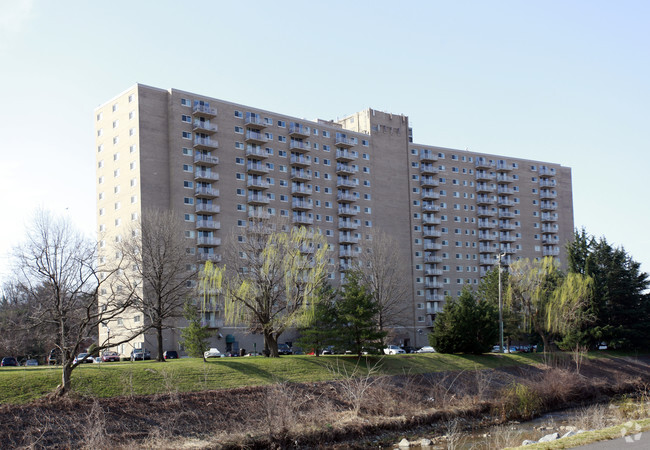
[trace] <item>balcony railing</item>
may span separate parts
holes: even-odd
[[[197,164],[208,166],[213,166],[218,164],[219,162],[219,158],[215,156],[200,154],[202,153],[197,153],[194,157],[194,163]]]
[[[350,220],[339,220],[338,224],[338,228],[343,229],[356,229],[360,226],[359,225]]]
[[[289,149],[294,150],[299,150],[308,151],[311,149],[310,145],[304,142],[299,141],[292,139],[289,144]]]
[[[306,137],[310,136],[311,131],[309,127],[303,126],[299,124],[294,124],[289,126],[289,134],[292,136],[299,136]]]
[[[339,136],[337,136],[335,140],[335,145],[339,147],[348,147],[348,148],[356,145],[355,140],[354,140],[350,138]]]
[[[441,256],[431,255],[432,254],[428,254],[424,256],[424,262],[427,263],[442,263],[443,260]]]
[[[197,104],[193,106],[193,114],[198,115],[213,117],[217,115],[217,111],[216,109],[209,106],[207,105]]]
[[[337,196],[337,201],[349,202],[353,202],[357,200],[357,199],[353,194],[345,193],[338,193]]]
[[[220,213],[220,206],[218,205],[211,204],[197,203],[195,206],[195,212],[198,213],[204,214],[209,213]]]
[[[248,142],[265,143],[269,140],[261,133],[257,131],[251,130],[247,130],[246,133],[245,137],[245,141]]]
[[[247,181],[247,186],[250,187],[262,189],[266,189],[270,187],[269,183],[258,178],[251,178],[249,177]]]
[[[215,172],[208,171],[202,170],[199,170],[195,171],[195,180],[201,180],[210,182],[213,181],[218,181],[219,179],[219,174]]]
[[[267,158],[269,157],[268,153],[264,150],[258,147],[254,147],[250,146],[246,148],[246,155],[249,156],[253,156],[261,158]]]
[[[194,140],[194,148],[198,148],[211,150],[214,149],[218,148],[218,141],[207,138],[195,137]]]
[[[220,262],[221,260],[221,255],[212,253],[200,253],[202,252],[198,253],[198,258],[202,261]]]
[[[310,188],[303,186],[292,186],[291,191],[292,194],[300,194],[311,195],[312,193],[312,188]]]
[[[247,165],[247,171],[249,172],[253,172],[266,174],[269,173],[269,168],[267,168],[265,164],[258,164],[251,162],[250,161]]]
[[[214,198],[219,196],[219,190],[214,188],[208,187],[199,187],[195,189],[195,196],[200,197]]]
[[[217,133],[218,129],[217,125],[212,124],[208,121],[195,120],[193,123],[193,131],[208,134]]]
[[[199,236],[197,239],[197,245],[200,246],[217,246],[221,245],[221,238],[215,237],[205,237]]]
[[[357,210],[353,208],[345,207],[339,207],[338,210],[338,215],[347,216],[353,216],[358,214]]]
[[[336,154],[336,158],[337,160],[350,161],[357,159],[357,157],[354,153],[347,150],[339,149],[337,149]]]
[[[268,204],[270,201],[268,197],[264,195],[249,195],[248,198],[248,202],[251,203]]]
[[[293,223],[302,224],[313,224],[313,219],[303,215],[299,215],[301,216],[294,216],[292,217],[292,221]]]
[[[200,229],[207,230],[217,230],[221,228],[220,222],[219,221],[211,220],[197,220],[196,223],[196,228],[202,230]]]

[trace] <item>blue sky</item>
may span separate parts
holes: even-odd
[[[95,232],[95,170],[93,109],[137,82],[163,88],[176,88],[310,119],[334,119],[368,107],[409,115],[416,142],[558,163],[573,168],[574,224],[625,249],[650,272],[650,208],[648,204],[650,151],[650,2],[593,0],[531,2],[511,1],[273,1],[226,2],[116,1],[109,2],[0,0],[0,254],[0,281],[10,275],[7,252],[22,239],[34,209],[41,206],[71,217],[83,231]]]

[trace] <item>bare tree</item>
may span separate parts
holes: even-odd
[[[377,320],[380,331],[406,325],[409,306],[407,299],[409,274],[405,270],[406,264],[399,258],[400,252],[396,242],[393,238],[382,232],[374,232],[372,241],[367,241],[362,247],[362,251],[359,255],[353,269],[357,273],[360,282],[371,294],[379,309]]]
[[[326,239],[318,232],[313,232],[301,227],[297,228],[276,221],[256,220],[250,222],[241,241],[233,237],[226,253],[226,266],[206,264],[200,288],[203,292],[206,305],[222,304],[226,322],[233,324],[246,323],[250,328],[263,334],[266,347],[274,358],[278,356],[277,340],[288,327],[299,325],[310,318],[319,299],[319,292],[328,275],[328,247]]]
[[[117,260],[110,270],[97,266],[97,246],[73,228],[68,220],[53,217],[49,212],[38,211],[29,229],[26,243],[16,249],[15,255],[17,264],[16,271],[20,288],[34,300],[30,320],[34,329],[49,329],[56,337],[56,348],[60,351],[62,366],[62,383],[57,387],[56,395],[65,395],[71,388],[71,372],[80,362],[74,362],[74,357],[88,340],[95,335],[100,324],[119,316],[132,305],[133,298],[128,291],[117,284],[115,274],[121,267],[121,261]],[[99,352],[109,346],[101,342],[95,349]],[[120,342],[112,342],[113,346],[129,340],[135,336],[129,336]],[[101,308],[98,302],[100,291],[102,295]]]
[[[157,342],[157,360],[163,362],[163,331],[175,327],[177,320],[183,316],[183,306],[194,293],[194,285],[198,271],[194,262],[188,259],[183,227],[178,215],[173,211],[145,210],[139,223],[132,228],[130,237],[117,244],[118,248],[128,263],[128,268],[122,272],[121,280],[135,296],[134,306],[143,313],[150,327],[155,330]]]

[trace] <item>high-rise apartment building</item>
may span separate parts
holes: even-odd
[[[320,229],[334,248],[331,277],[336,284],[361,246],[380,230],[395,240],[410,280],[407,295],[410,318],[394,335],[396,343],[424,346],[433,321],[447,294],[456,297],[465,286],[476,287],[481,277],[497,264],[499,254],[505,264],[520,258],[565,257],[564,245],[573,235],[571,169],[556,164],[413,143],[408,117],[368,109],[336,121],[302,119],[173,89],[165,90],[138,84],[96,109],[98,222],[101,247],[107,248],[126,231],[128,223],[138,220],[145,208],[173,209],[185,219],[188,256],[195,262],[220,261],[222,244],[245,227],[250,216],[279,216],[296,224]],[[206,316],[205,320],[231,342],[250,349],[253,343],[261,346],[261,336],[248,335],[244,329],[224,329],[221,317]],[[167,335],[164,349],[176,349],[178,337],[174,330]],[[120,333],[118,323],[111,325],[112,334]],[[153,349],[146,338],[139,344]],[[136,315],[122,320],[144,320]],[[107,336],[105,326],[99,336]]]

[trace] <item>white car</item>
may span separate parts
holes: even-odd
[[[216,348],[210,348],[208,351],[204,352],[204,358],[215,358],[224,357],[224,355]]]
[[[435,349],[431,346],[424,346],[416,351],[416,353],[435,353]]]
[[[403,354],[406,352],[401,348],[395,345],[389,345],[389,346],[383,349],[384,354],[388,355]]]

